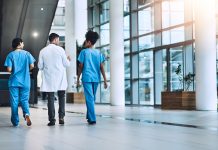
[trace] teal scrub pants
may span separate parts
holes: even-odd
[[[28,116],[30,115],[29,108],[29,98],[30,88],[18,87],[9,87],[10,95],[11,112],[11,121],[14,127],[15,126],[19,125],[19,121],[18,108],[19,102],[20,104],[23,112],[23,116],[24,118],[27,114]]]
[[[96,95],[98,84],[98,82],[83,82],[84,91],[86,103],[87,110],[86,119],[89,121],[87,122],[91,122],[96,121],[95,109],[94,104],[95,106]]]

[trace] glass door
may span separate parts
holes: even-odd
[[[167,89],[167,51],[168,50],[165,49],[161,50],[155,51],[155,55],[154,53],[155,58],[154,63],[155,61],[155,74],[154,72],[155,78],[155,105],[160,105],[161,103],[161,93],[162,91],[166,91]]]
[[[183,83],[181,80],[181,78],[183,78],[184,67],[183,66],[183,47],[181,46],[179,47],[177,47],[168,49],[164,49],[156,51],[155,51],[154,55],[155,69],[154,77],[155,75],[155,84],[154,82],[155,88],[155,100],[154,104],[157,105],[161,105],[161,92],[164,91],[172,91],[179,90],[183,89]],[[175,71],[180,70],[179,74]]]
[[[148,52],[143,52],[139,53],[139,96],[140,104],[143,105],[153,105],[154,103],[154,85],[153,68],[153,51],[146,51]]]
[[[169,62],[170,68],[169,66],[170,72],[170,78],[169,80],[170,84],[169,91],[172,91],[183,90],[183,75],[184,71],[183,62],[183,48],[182,46],[180,47],[172,48],[169,50],[170,60],[170,64]]]

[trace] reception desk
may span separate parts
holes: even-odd
[[[5,72],[0,72],[0,106],[10,106],[10,102],[9,99],[10,95],[9,94],[8,81],[10,74],[11,73]],[[35,95],[34,92],[35,94],[34,90],[35,92],[34,88],[35,90],[34,85],[35,85],[34,82],[35,82],[31,77],[31,84],[30,97],[29,102],[30,104],[34,104],[34,99]]]

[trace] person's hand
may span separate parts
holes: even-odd
[[[67,58],[70,62],[71,60],[70,56],[67,56]]]
[[[104,81],[104,88],[107,89],[108,85],[107,86],[107,81]]]
[[[80,83],[80,81],[78,79],[77,82],[76,86],[77,88],[81,86]]]

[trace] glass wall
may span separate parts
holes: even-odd
[[[125,96],[126,104],[143,105],[161,105],[161,96],[160,98],[161,91],[172,91],[180,89],[183,89],[184,85],[180,81],[180,77],[176,74],[176,70],[180,64],[180,66],[182,71],[180,76],[185,76],[186,72],[194,72],[192,67],[187,67],[190,62],[194,60],[194,55],[188,55],[193,53],[193,45],[194,37],[193,28],[194,21],[187,18],[192,18],[193,14],[189,14],[189,17],[186,16],[186,11],[191,8],[186,4],[184,0],[123,0],[123,8],[124,14],[123,18],[124,26],[124,35],[125,78]],[[88,10],[92,17],[89,20],[89,28],[100,33],[100,40],[96,46],[106,57],[105,69],[108,78],[108,82],[110,82],[110,31],[109,0],[88,0],[89,2]],[[101,85],[100,92],[101,98],[98,103],[109,103],[110,97],[110,89],[105,90]]]
[[[182,90],[183,88],[183,79],[182,81],[183,75],[183,68],[184,70],[183,63],[183,51],[182,47],[177,47],[175,48],[171,48],[170,51],[170,89],[171,91]],[[181,70],[181,74],[180,72]]]
[[[173,26],[184,23],[184,0],[163,0],[162,5],[162,28],[166,28],[172,26]]]
[[[50,33],[58,33],[56,34],[60,35],[60,46],[65,47],[65,0],[59,0],[57,7],[56,12],[54,16],[54,17],[50,31]]]
[[[65,7],[57,7],[56,12],[52,25],[55,26],[65,26]]]

